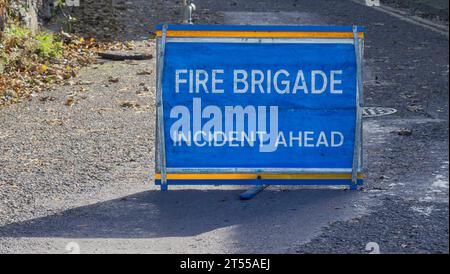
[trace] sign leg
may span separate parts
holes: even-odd
[[[267,185],[257,185],[240,194],[240,199],[243,200],[249,200],[253,198],[267,187],[269,186]]]
[[[352,190],[358,190],[358,185],[353,183],[351,184],[350,185],[349,189]]]
[[[168,185],[166,184],[161,184],[161,191],[168,191]]]

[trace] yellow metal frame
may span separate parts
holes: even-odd
[[[167,30],[167,37],[223,37],[230,38],[234,37],[245,38],[353,38],[354,34],[351,32],[303,32],[281,31],[216,31],[194,30]],[[359,38],[364,38],[364,32],[359,32],[358,34]],[[156,31],[157,36],[162,36],[162,31]]]
[[[186,174],[176,173],[167,174],[167,179],[170,180],[252,180],[261,179],[272,180],[276,179],[293,180],[321,180],[334,179],[338,180],[343,179],[352,179],[352,173],[332,174],[267,174],[245,173],[218,173],[202,174],[190,173]],[[160,180],[162,175],[158,173],[159,174],[155,174],[155,179]],[[361,173],[358,174],[358,179],[364,179],[364,175]]]

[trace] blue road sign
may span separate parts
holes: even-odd
[[[341,27],[233,26],[203,26],[171,25],[158,28],[158,118],[156,183],[165,186],[169,184],[323,184],[356,185],[362,183],[361,164],[361,116],[362,86],[360,82],[363,41],[363,28]]]

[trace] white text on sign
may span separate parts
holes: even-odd
[[[343,72],[342,70],[332,70],[328,73],[321,70],[311,70],[307,76],[303,70],[298,70],[295,76],[295,82],[289,81],[290,75],[289,71],[283,69],[274,71],[270,70],[253,70],[249,71],[238,69],[233,71],[233,93],[240,94],[249,92],[254,93],[270,93],[275,92],[279,94],[295,94],[301,92],[305,94],[321,94],[328,90],[332,94],[342,94],[343,90],[338,87],[342,84],[341,76]],[[194,70],[181,69],[176,71],[175,80],[176,94],[184,90],[190,93],[215,93],[220,94],[226,92],[221,86],[224,82],[223,76],[225,71],[221,69],[217,69],[210,71],[200,69]],[[310,78],[310,81],[305,80]]]
[[[327,71],[319,70],[296,70],[294,74],[285,69],[273,70],[250,70],[236,69],[232,71],[232,77],[225,77],[226,73],[223,69],[206,70],[202,69],[176,69],[175,74],[175,95],[183,93],[192,94],[192,105],[178,105],[170,108],[170,118],[175,120],[170,127],[170,134],[173,146],[220,147],[226,146],[230,147],[259,146],[259,152],[273,152],[282,147],[321,148],[319,147],[336,148],[342,147],[345,142],[345,135],[338,130],[322,130],[318,131],[304,130],[284,132],[279,130],[279,107],[274,105],[264,106],[242,105],[226,105],[221,107],[217,105],[209,105],[203,106],[200,94],[224,94],[228,92],[238,95],[243,94],[272,94],[283,95],[287,94],[322,95],[338,96],[344,94],[342,75],[344,71],[339,69]],[[232,79],[231,91],[226,90],[225,79]]]

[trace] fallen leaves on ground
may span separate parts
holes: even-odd
[[[95,50],[101,46],[90,40],[81,40],[77,37],[59,34],[44,34],[49,37],[53,37],[51,41],[62,41],[56,43],[61,46],[61,55],[46,55],[39,53],[34,45],[35,36],[29,32],[19,37],[3,35],[0,39],[0,53],[3,61],[3,71],[0,77],[0,105],[8,105],[17,102],[21,98],[28,98],[31,94],[36,93],[48,88],[51,84],[60,83],[76,76],[80,68],[94,62],[95,55]]]
[[[54,125],[61,126],[65,123],[60,119],[54,119],[50,120],[46,120],[46,123],[50,125]]]
[[[124,108],[136,108],[140,107],[140,104],[136,102],[132,101],[121,101],[119,105]]]
[[[395,131],[395,133],[396,133],[401,136],[411,136],[413,132],[412,131],[411,129],[403,128],[400,129]]]
[[[110,76],[109,78],[108,76],[108,81],[111,83],[118,83],[120,79],[118,77],[114,77]]]
[[[424,110],[424,108],[420,106],[412,105],[410,106],[408,106],[407,109],[408,111],[417,113],[419,112],[423,112]]]
[[[100,43],[92,38],[86,38],[71,34],[66,33],[62,31],[54,34],[46,33],[44,37],[50,37],[54,44],[61,47],[57,54],[41,54],[35,46],[38,34],[36,35],[23,29],[19,36],[16,34],[12,35],[0,34],[0,66],[1,70],[0,79],[0,106],[5,105],[9,105],[18,102],[22,98],[28,98],[33,94],[49,89],[53,84],[67,84],[72,85],[76,83],[73,80],[77,75],[80,69],[83,67],[96,62],[97,54],[100,51],[115,49],[117,50],[130,49],[134,47],[133,43],[105,42]],[[92,84],[87,82],[78,82],[79,85],[87,85]],[[115,83],[120,80],[114,78],[109,81]]]
[[[151,75],[152,73],[152,71],[150,70],[140,70],[142,71],[138,71],[137,74],[138,75]]]
[[[42,102],[47,102],[56,100],[56,98],[51,96],[44,96],[42,97],[41,97],[38,99]]]

